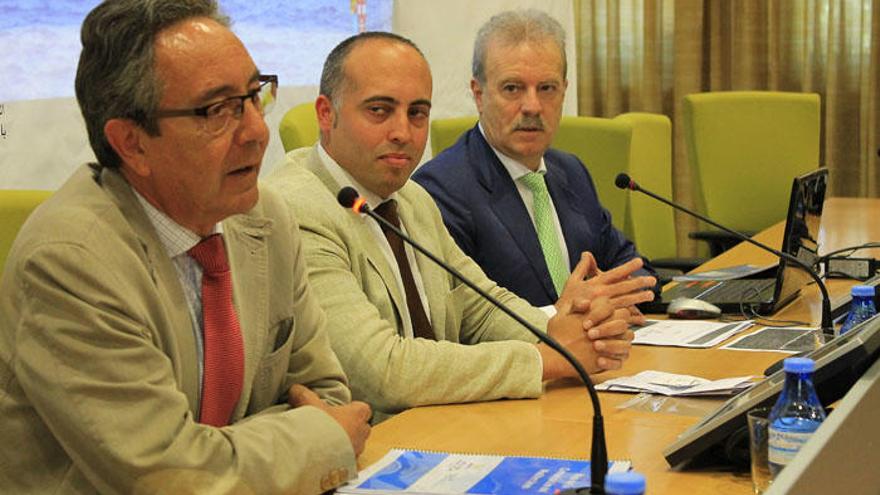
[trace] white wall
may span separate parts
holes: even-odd
[[[434,84],[432,117],[442,118],[454,116],[477,115],[469,88],[473,42],[479,27],[493,15],[502,11],[520,8],[533,8],[545,11],[561,23],[567,34],[566,47],[569,83],[563,110],[565,114],[576,115],[577,109],[574,18],[572,0],[400,0],[395,3],[392,21],[393,31],[414,41],[424,53],[431,66]]]
[[[56,189],[70,174],[77,164],[95,160],[89,146],[84,124],[75,98],[53,98],[49,99],[16,101],[3,104],[4,109],[0,119],[5,134],[0,139],[0,189]]]

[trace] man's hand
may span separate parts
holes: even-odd
[[[350,438],[356,456],[361,454],[364,449],[366,440],[370,433],[371,429],[368,421],[371,416],[371,410],[369,405],[363,402],[355,401],[349,404],[340,406],[330,406],[322,400],[311,390],[301,384],[295,384],[290,387],[288,395],[288,402],[294,408],[305,406],[314,406],[324,411],[340,424]]]
[[[628,358],[634,336],[634,332],[628,327],[632,317],[628,309],[615,309],[611,317],[606,322],[618,321],[628,322],[624,325],[600,325],[589,329],[587,333],[589,338],[593,341],[593,348],[600,357],[596,360],[603,369],[619,369],[624,361]]]
[[[567,304],[548,322],[548,334],[566,348],[582,365],[588,373],[595,373],[607,370],[620,368],[623,362],[628,356],[631,345],[632,335],[625,318],[629,313],[624,309],[615,309],[614,305],[608,297],[603,297],[580,303],[578,310],[586,310],[585,314],[574,311],[571,304]],[[576,375],[575,369],[558,353],[544,344],[536,344],[544,363],[543,379],[547,380]]]
[[[648,276],[631,276],[644,265],[640,257],[605,272],[600,270],[592,254],[588,252],[583,252],[580,260],[565,284],[561,295],[555,306],[558,311],[567,304],[572,304],[576,311],[584,311],[584,302],[605,296],[610,299],[615,309],[628,309],[627,322],[635,324],[644,324],[645,318],[635,305],[644,302],[653,300],[654,295],[650,288],[656,284],[656,278]]]

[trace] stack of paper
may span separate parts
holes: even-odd
[[[633,328],[634,336],[633,344],[703,348],[712,347],[733,335],[741,332],[753,325],[751,320],[736,322],[719,322],[700,320],[647,320],[645,325]]]
[[[457,494],[498,494],[511,495],[550,494],[561,489],[589,486],[590,478],[590,461],[546,458],[444,453],[412,450],[393,449],[381,459],[360,473],[357,479],[337,489],[337,494],[411,494],[434,495]],[[629,461],[614,461],[609,463],[609,472],[624,472],[630,469]]]
[[[605,391],[637,393],[645,392],[654,393],[670,396],[696,396],[719,395],[732,395],[752,385],[753,376],[746,376],[722,379],[713,381],[698,377],[648,370],[632,376],[611,379],[595,386],[597,390]]]

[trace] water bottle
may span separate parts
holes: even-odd
[[[876,315],[877,311],[874,302],[875,288],[872,286],[858,285],[851,288],[852,299],[848,315],[838,334],[842,335],[847,332],[852,328]]]
[[[606,495],[643,495],[645,492],[646,484],[645,477],[640,473],[633,471],[627,471],[629,472],[607,473],[604,486]]]
[[[786,358],[783,365],[786,375],[783,389],[768,418],[769,422],[768,458],[771,474],[774,478],[794,457],[826,417],[825,411],[817,396],[812,380],[815,363],[811,358]]]

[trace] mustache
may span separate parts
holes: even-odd
[[[525,116],[518,122],[514,125],[514,130],[537,130],[544,131],[544,126],[542,118],[536,115],[534,116]]]

